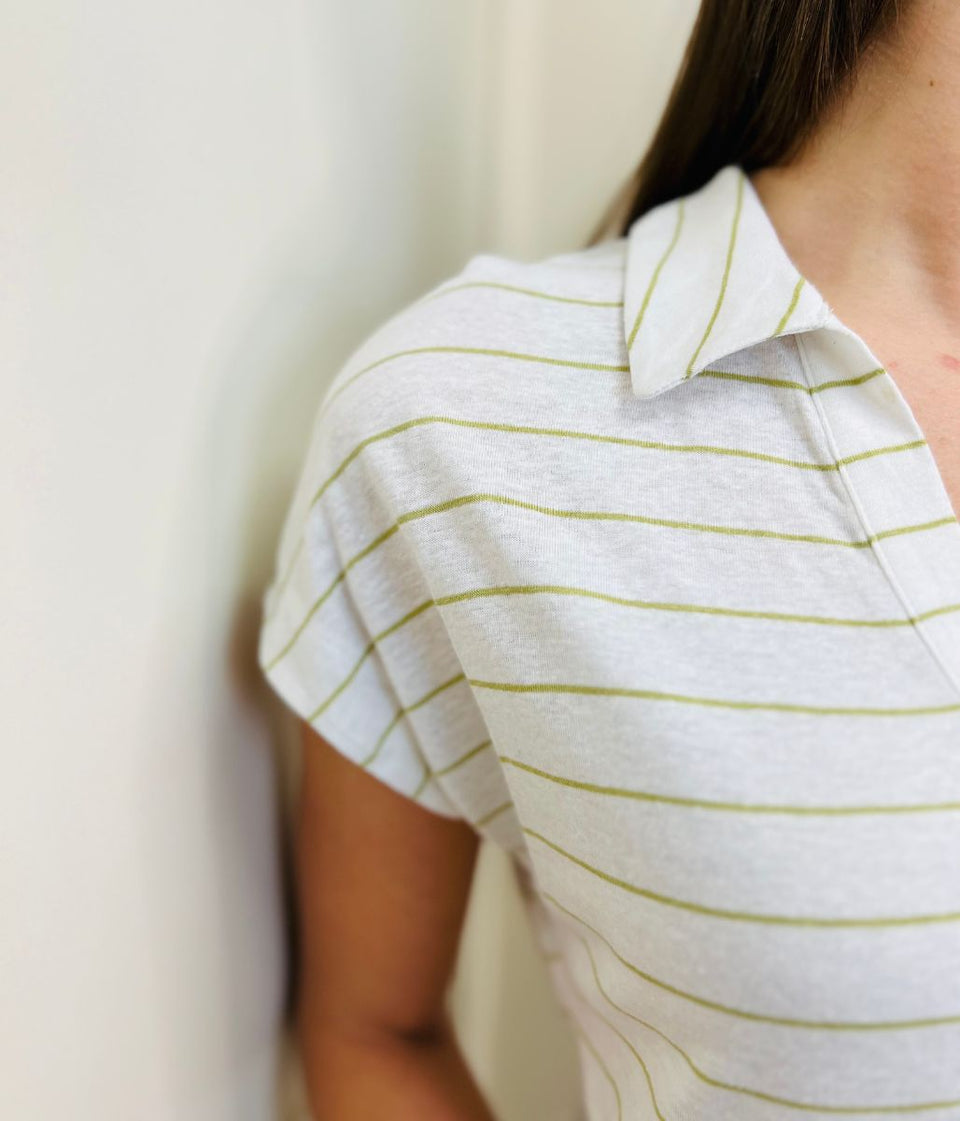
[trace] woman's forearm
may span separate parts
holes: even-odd
[[[298,1032],[310,1107],[314,1121],[377,1121],[388,1116],[392,1121],[495,1121],[495,1117],[476,1084],[460,1050],[448,1020],[440,1030],[418,1040],[390,1032],[370,1033],[360,1038],[332,1029],[322,1029],[301,1023]]]

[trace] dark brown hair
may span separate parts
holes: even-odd
[[[586,245],[596,245],[613,227],[616,235],[624,236],[635,219],[655,205],[698,189],[726,164],[739,163],[746,172],[790,161],[809,137],[827,107],[849,90],[853,73],[866,48],[897,18],[905,0],[703,0],[667,103],[652,141],[636,170],[613,199]]]

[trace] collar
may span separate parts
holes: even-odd
[[[649,398],[691,377],[726,356],[776,336],[813,330],[834,322],[831,308],[791,262],[752,183],[739,164],[728,164],[697,190],[654,207],[637,218],[627,232],[623,317],[632,387],[635,395]]]

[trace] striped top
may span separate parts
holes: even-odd
[[[794,267],[743,168],[729,164],[698,190],[643,214],[622,238],[530,263],[485,253],[380,326],[348,359],[325,392],[277,551],[276,577],[265,593],[259,663],[276,693],[338,749],[392,787],[439,814],[461,818],[508,852],[579,1046],[588,1121],[756,1121],[858,1115],[960,1121],[960,527],[929,445],[891,375]]]

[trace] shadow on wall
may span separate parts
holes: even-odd
[[[329,376],[384,311],[352,291],[331,265],[329,276],[284,275],[281,267],[266,271],[272,282],[257,307],[244,309],[234,317],[244,327],[218,358],[208,383],[214,387],[174,486],[179,496],[176,531],[162,535],[171,545],[163,571],[190,574],[190,579],[170,579],[152,633],[143,735],[152,748],[139,752],[142,832],[139,841],[144,867],[169,869],[164,895],[176,902],[156,965],[171,1021],[185,1025],[170,1045],[169,1070],[189,1073],[197,1102],[233,1077],[238,1054],[257,1064],[276,1058],[278,1033],[290,1014],[292,939],[288,834],[297,755],[294,722],[264,681],[256,660],[263,594],[272,576],[277,541],[320,398]],[[221,979],[216,991],[227,994],[227,1006],[216,1007],[163,975],[171,958]],[[194,819],[187,835],[208,837],[208,874],[200,880],[180,875],[197,857],[168,824]],[[250,1102],[247,1121],[276,1116],[272,1105]],[[196,883],[213,884],[215,897],[195,898]],[[202,742],[188,713],[203,712]],[[224,1064],[217,1070],[209,1065],[211,1045]],[[183,735],[176,732],[179,711],[184,713]],[[180,947],[171,955],[170,938]],[[221,1116],[211,1104],[210,1118]]]
[[[171,460],[181,471],[170,483],[180,499],[165,571],[192,573],[190,580],[173,580],[153,628],[145,737],[164,737],[141,755],[145,796],[142,846],[179,843],[156,825],[190,816],[209,836],[217,898],[193,899],[178,882],[164,888],[179,904],[171,925],[182,944],[180,957],[220,977],[230,1006],[213,1009],[168,985],[172,1022],[183,1022],[184,1001],[192,1014],[188,1028],[172,1043],[171,1069],[194,1070],[198,1101],[240,1055],[276,1057],[279,1067],[277,1104],[251,1103],[244,1121],[306,1117],[297,1067],[289,1035],[293,949],[289,839],[298,755],[294,721],[263,681],[256,658],[263,595],[273,575],[277,544],[323,392],[344,361],[375,327],[462,266],[475,249],[478,154],[465,59],[473,21],[439,0],[411,0],[401,14],[367,0],[348,7],[325,0],[316,8],[318,91],[330,132],[318,139],[327,172],[309,214],[292,215],[283,237],[267,248],[256,282],[222,327],[195,400],[183,404],[198,421],[189,449]],[[483,966],[485,987],[502,990],[493,1004],[500,1020],[463,1011],[474,1027],[465,1048],[506,1121],[527,1121],[534,1103],[556,1095],[547,1112],[558,1121],[571,1098],[573,1051],[549,1025],[559,1017],[514,888],[496,853],[487,859],[480,888],[486,905],[471,907],[460,969],[462,1006],[469,1003],[470,972]],[[204,743],[198,751],[196,730],[170,741],[179,706],[205,713]],[[192,1041],[217,1039],[225,1070],[200,1069]],[[144,850],[145,866],[181,867],[192,858],[186,846],[174,861]],[[517,1039],[506,1024],[525,1025],[536,1044]],[[271,1037],[264,1039],[264,1008],[271,1008]]]
[[[294,936],[290,900],[290,840],[299,748],[294,721],[263,680],[256,658],[263,594],[273,574],[276,545],[324,388],[352,351],[376,325],[437,282],[437,275],[373,306],[360,273],[351,287],[331,262],[325,275],[286,277],[256,311],[244,316],[245,330],[219,363],[222,372],[181,487],[192,495],[191,512],[172,565],[189,565],[204,575],[195,585],[207,589],[200,604],[171,607],[164,621],[169,630],[163,649],[201,648],[222,636],[223,649],[203,662],[211,668],[201,686],[209,716],[205,812],[223,824],[218,833],[224,915],[243,913],[249,876],[276,878],[278,945],[286,964],[284,993],[277,998],[277,1018],[283,1031],[279,1089],[284,1119],[304,1118],[302,1082],[289,1031]],[[460,1021],[473,1024],[464,1043],[467,1056],[504,1121],[527,1121],[533,1103],[557,1095],[550,1117],[565,1121],[562,1108],[576,1098],[575,1051],[567,1046],[552,993],[502,852],[485,853],[472,898],[458,970]],[[266,981],[274,967],[262,936],[262,923],[253,914],[248,929],[226,928],[219,931],[220,960],[249,973],[264,972],[263,999],[270,1000]],[[253,788],[277,808],[270,837],[250,827],[258,817],[247,802]],[[483,988],[499,992],[487,1014],[471,1011],[470,971],[483,971]],[[225,1009],[222,1030],[234,1036],[244,1031],[245,1008]],[[264,1040],[243,1039],[240,1051],[266,1045]],[[237,775],[253,769],[261,776],[255,785]]]

